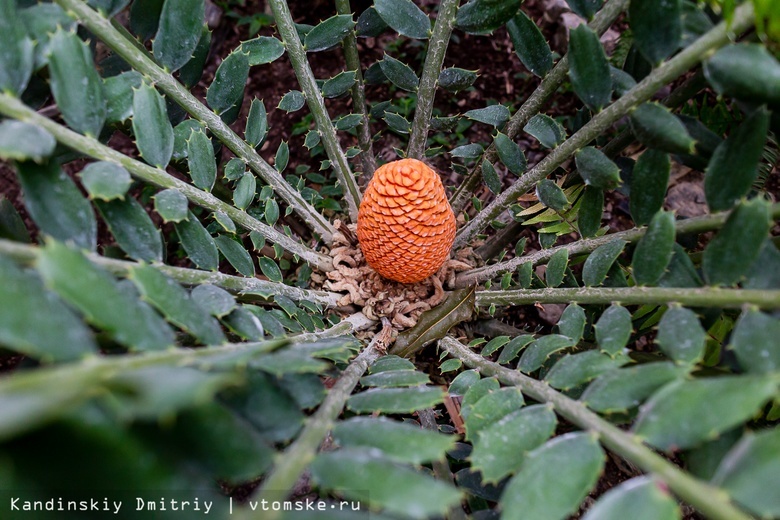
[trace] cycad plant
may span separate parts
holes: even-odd
[[[27,224],[8,199],[0,198],[0,343],[13,370],[0,377],[0,474],[10,513],[40,506],[38,514],[96,516],[120,504],[122,518],[144,517],[174,503],[194,518],[210,503],[215,517],[296,518],[314,503],[321,518],[477,518],[530,519],[679,518],[690,505],[708,518],[780,517],[780,391],[780,253],[777,248],[776,163],[780,76],[776,53],[780,22],[773,0],[702,4],[687,0],[568,0],[583,23],[570,31],[567,53],[557,56],[518,0],[444,0],[419,7],[410,0],[377,0],[365,11],[352,14],[348,0],[335,0],[334,15],[313,27],[295,23],[285,0],[268,0],[278,35],[244,41],[221,60],[203,100],[189,92],[200,82],[211,44],[203,0],[0,0],[0,156],[13,165],[23,192]],[[442,65],[451,36],[506,34],[537,87],[528,98],[452,114],[435,109],[434,97],[472,90],[478,72]],[[305,138],[313,163],[289,169],[290,148],[284,141],[270,159],[258,153],[269,132],[264,100],[244,98],[249,72],[287,54],[301,88],[283,94],[278,110],[309,110],[311,125]],[[708,212],[687,219],[669,209],[670,174],[682,167],[699,179]],[[361,62],[356,39],[397,33],[398,43],[375,64]],[[330,78],[315,78],[306,56],[331,49],[343,51],[344,71]],[[522,327],[517,312],[535,305],[563,308],[556,326]],[[425,52],[421,70],[391,54],[413,39]],[[373,147],[389,136],[408,144],[384,167]],[[329,114],[324,99],[351,95],[351,113]],[[622,35],[609,56],[598,37],[613,25]],[[577,113],[544,112],[573,91]],[[366,100],[367,83],[385,83],[391,99]],[[492,128],[489,143],[469,138],[468,122]],[[520,138],[544,151],[542,160],[529,165]],[[631,217],[628,223],[603,218],[605,206]],[[135,147],[114,146],[120,135],[131,136]],[[452,158],[442,179],[421,160],[442,168]],[[431,252],[452,242],[450,255]],[[423,269],[438,272],[416,283]]]

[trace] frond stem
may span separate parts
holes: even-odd
[[[455,339],[448,336],[439,341],[439,346],[452,356],[459,359],[467,366],[478,370],[483,376],[496,377],[504,384],[516,386],[526,395],[539,402],[552,404],[557,413],[578,427],[598,434],[600,442],[607,448],[643,470],[656,476],[665,482],[674,493],[692,505],[706,516],[715,520],[749,520],[750,517],[735,506],[723,491],[691,476],[643,444],[639,438],[618,428],[587,409],[585,405],[568,397],[552,388],[548,385],[525,375],[516,370],[510,370],[486,359],[470,350]]]
[[[476,301],[478,306],[484,307],[492,305],[502,306],[507,305],[526,305],[552,303],[605,304],[617,303],[625,305],[640,304],[653,304],[660,305],[673,302],[688,306],[738,308],[747,305],[770,309],[780,308],[780,291],[721,288],[717,287],[689,288],[636,287],[614,288],[595,287],[551,288],[532,290],[480,291],[476,293]]]
[[[153,84],[179,105],[194,118],[204,123],[214,135],[249,166],[257,175],[271,186],[274,190],[301,218],[304,222],[329,245],[336,230],[329,221],[319,212],[271,166],[260,156],[254,148],[230,129],[215,112],[204,105],[170,74],[157,64],[149,55],[136,47],[137,43],[128,39],[111,24],[113,23],[91,8],[81,0],[55,0],[60,5],[135,69],[149,78]]]
[[[293,21],[289,8],[284,0],[269,0],[269,4],[272,8],[278,31],[284,42],[288,55],[309,108],[315,120],[317,128],[335,174],[344,191],[344,197],[347,203],[352,222],[357,222],[358,209],[361,201],[361,193],[352,173],[345,154],[339,143],[335,128],[326,109],[322,95],[318,87]]]
[[[724,22],[720,23],[678,54],[655,69],[636,86],[623,96],[593,117],[587,124],[556,148],[533,168],[524,174],[459,231],[453,247],[457,249],[464,246],[520,196],[550,174],[566,160],[601,134],[614,123],[627,114],[636,106],[652,97],[660,88],[687,71],[707,56],[710,52],[727,44],[732,34],[740,34],[752,26],[754,18],[752,4],[744,3],[736,10],[731,25]]]
[[[6,93],[0,93],[0,113],[13,118],[40,126],[53,135],[57,141],[92,158],[116,163],[124,167],[132,176],[162,188],[175,188],[187,197],[190,202],[213,211],[220,211],[228,215],[232,220],[246,229],[255,231],[319,269],[327,272],[332,269],[332,260],[327,256],[317,252],[256,219],[244,211],[222,201],[213,195],[174,177],[165,171],[134,159],[101,143],[97,139],[80,134],[37,113],[25,105],[18,99]]]
[[[366,182],[371,179],[377,166],[376,158],[374,154],[371,130],[366,106],[365,85],[357,45],[356,35],[354,31],[343,40],[343,47],[347,69],[355,71],[356,81],[351,90],[353,103],[354,111],[362,116],[362,120],[357,130],[358,143],[361,149],[360,157],[363,169],[362,177]],[[335,0],[337,13],[343,15],[352,15],[349,0]]]
[[[484,282],[507,272],[514,271],[521,265],[529,262],[534,265],[546,263],[554,254],[562,249],[568,249],[570,257],[577,254],[590,253],[600,246],[617,239],[632,242],[638,241],[646,233],[647,227],[641,227],[588,239],[584,239],[568,244],[541,250],[533,253],[460,273],[457,277],[455,284],[457,289]],[[718,229],[724,225],[730,212],[726,211],[677,221],[675,225],[677,235],[697,233]],[[771,206],[770,213],[773,219],[780,219],[780,202]]]
[[[314,459],[320,446],[344,408],[348,399],[361,377],[368,367],[385,352],[390,342],[391,329],[389,321],[385,318],[382,331],[376,335],[369,345],[344,369],[318,409],[311,417],[298,437],[284,452],[274,467],[267,475],[256,494],[259,500],[279,500],[281,495],[287,496],[301,475]],[[276,511],[254,513],[245,509],[239,519],[260,518],[267,520],[277,519],[281,513]]]
[[[554,94],[567,78],[568,70],[568,55],[567,53],[543,79],[540,84],[508,121],[503,131],[511,139],[515,138],[533,116],[539,113],[542,107],[550,97]],[[475,165],[450,198],[450,202],[456,214],[460,212],[470,200],[475,189],[479,185],[482,175],[482,160],[477,160]],[[630,0],[609,0],[588,25],[599,34],[604,33],[617,18],[628,6]],[[498,157],[496,147],[492,144],[484,151],[483,158],[495,163]]]
[[[229,275],[218,272],[205,271],[197,269],[178,267],[157,263],[151,265],[167,276],[186,286],[209,284],[222,288],[234,294],[246,296],[253,300],[264,300],[271,295],[281,295],[296,301],[309,301],[328,308],[336,308],[341,295],[334,292],[309,290],[280,283],[255,278]],[[9,258],[22,265],[32,266],[36,259],[38,247],[8,240],[0,239],[0,254]],[[94,264],[110,272],[116,276],[127,276],[133,268],[142,265],[141,263],[104,257],[95,253],[86,253],[87,258]]]
[[[407,157],[422,160],[427,142],[428,129],[433,107],[438,80],[454,24],[458,8],[459,0],[443,0],[440,4],[437,18],[432,33],[425,61],[417,94],[417,105],[411,131],[410,139],[407,151]]]

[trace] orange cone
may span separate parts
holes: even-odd
[[[449,256],[456,230],[455,217],[438,174],[423,162],[415,159],[404,159],[391,162],[377,169],[364,194],[359,210],[357,232],[362,251],[369,265],[384,277],[403,283],[416,283],[435,273]]]

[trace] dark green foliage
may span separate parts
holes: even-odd
[[[513,173],[517,175],[521,174],[526,169],[526,158],[521,148],[507,136],[499,132],[495,137],[494,141],[498,155],[502,163]]]
[[[216,161],[211,141],[202,130],[198,129],[193,131],[187,140],[188,162],[191,177],[194,184],[198,187],[207,191],[211,191],[215,183],[217,171]]]
[[[176,224],[175,229],[182,246],[190,259],[199,268],[209,270],[216,270],[218,267],[218,251],[214,240],[206,230],[195,215],[188,211],[187,219]]]
[[[0,342],[13,350],[35,358],[63,361],[77,359],[82,356],[96,351],[95,342],[90,331],[62,301],[44,287],[39,278],[18,268],[12,261],[0,257],[0,299],[5,310],[0,316]],[[36,320],[34,316],[46,316],[45,320]]]
[[[204,24],[201,30],[201,35],[192,57],[179,71],[179,80],[185,85],[189,87],[194,86],[201,78],[210,50],[212,35],[207,25]],[[250,64],[255,58],[251,50],[250,52]]]
[[[411,129],[411,123],[404,117],[392,112],[386,112],[383,118],[390,128],[394,131],[398,133],[404,134],[408,134]],[[453,156],[456,157],[455,150],[453,150]]]
[[[40,256],[37,268],[46,284],[82,314],[88,322],[106,332],[115,340],[131,349],[142,351],[149,350],[162,350],[173,344],[174,338],[169,328],[161,318],[153,313],[146,303],[138,299],[137,295],[122,288],[110,274],[90,263],[81,253],[58,242],[51,241]]]
[[[780,323],[777,319],[756,310],[746,310],[736,323],[730,342],[729,348],[734,351],[741,366],[750,372],[759,373],[774,373],[780,365],[780,351],[778,351],[776,341],[777,335],[780,331]]]
[[[125,200],[96,201],[95,204],[106,222],[119,247],[131,258],[151,262],[159,262],[163,260],[163,246],[160,232],[142,206],[132,197]]]
[[[304,42],[304,48],[310,52],[322,51],[332,47],[340,43],[353,28],[355,23],[350,15],[336,15],[322,22],[308,32],[305,37]]]
[[[639,225],[647,224],[656,213],[661,209],[666,193],[671,167],[671,162],[668,154],[655,150],[647,150],[640,157],[634,166],[631,184],[630,204],[631,214],[635,223]]]
[[[758,174],[757,166],[762,154],[767,136],[769,120],[769,114],[765,108],[761,107],[754,112],[721,143],[715,150],[706,170],[704,186],[708,204],[712,211],[719,211],[729,209],[741,198],[747,195]]]
[[[323,85],[322,90],[323,96],[327,98],[338,97],[346,93],[354,84],[356,80],[356,75],[355,71],[345,71],[327,80]]]
[[[632,328],[631,315],[629,311],[624,307],[617,305],[611,305],[601,316],[598,322],[594,324],[595,336],[601,350],[610,356],[614,356],[620,353],[626,345],[631,335]]]
[[[251,257],[243,246],[231,238],[225,235],[218,235],[214,240],[220,252],[237,271],[245,276],[254,276],[255,272],[254,268],[254,264]]]
[[[583,192],[578,221],[578,229],[583,238],[591,237],[600,229],[604,203],[604,194],[602,190],[593,186],[586,186]]]
[[[507,30],[512,40],[516,52],[523,65],[536,75],[543,78],[553,66],[553,60],[551,50],[538,27],[533,22],[523,11],[519,11],[515,17],[507,23]]]
[[[593,286],[601,284],[604,280],[613,264],[622,252],[626,244],[623,240],[617,239],[600,246],[588,257],[583,268],[583,281],[586,285]]]
[[[630,25],[635,39],[635,43],[645,58],[652,64],[658,64],[677,50],[680,46],[682,35],[682,10],[683,0],[656,1],[652,0],[633,0],[630,5],[629,10]]]
[[[693,263],[685,250],[677,242],[673,246],[673,251],[671,260],[662,278],[658,281],[658,285],[664,287],[698,287],[704,284]]]
[[[19,16],[15,0],[1,0],[0,5],[0,50],[0,90],[20,94],[26,87],[33,69],[34,59],[33,51],[34,43],[24,32],[24,26],[18,22]]]
[[[143,40],[147,40],[154,36],[158,28],[164,0],[134,0],[131,6],[130,15],[130,29]]]
[[[574,89],[578,96],[592,111],[597,112],[609,103],[612,92],[612,84],[608,61],[598,36],[593,30],[584,25],[580,25],[570,32],[570,69],[569,73]]]
[[[374,37],[378,36],[388,28],[388,25],[378,13],[377,9],[372,6],[361,13],[356,24],[356,30],[357,36],[364,37]]]
[[[286,93],[281,99],[277,108],[278,108],[287,112],[294,112],[300,110],[305,105],[305,99],[301,91],[293,90]]]
[[[630,120],[633,133],[640,142],[648,147],[671,153],[684,154],[693,154],[695,141],[691,137],[683,124],[666,108],[656,103],[644,103],[635,109],[631,114]]]
[[[554,148],[564,141],[566,133],[562,126],[556,121],[548,116],[543,114],[538,114],[531,118],[523,130],[536,138],[544,146],[548,148]]]
[[[482,173],[485,183],[488,187],[494,194],[498,194],[500,191],[502,186],[501,181],[492,163],[485,159],[482,164]]]
[[[582,338],[585,328],[587,319],[583,308],[576,304],[569,304],[563,312],[557,325],[559,333],[565,335],[577,343]]]
[[[38,70],[49,62],[49,50],[51,39],[59,26],[66,30],[72,30],[76,23],[59,5],[52,3],[36,3],[28,7],[20,10],[18,14],[27,30],[28,37],[35,41],[34,56],[34,69]],[[8,35],[10,39],[17,38],[18,25]],[[24,76],[26,64],[19,64],[20,68],[17,72]],[[22,60],[26,50],[20,49]],[[9,42],[9,49],[13,49],[13,43]],[[24,47],[24,41],[20,42]]]
[[[628,73],[620,69],[615,68],[614,66],[610,66],[610,70],[614,92],[622,96],[636,86],[637,84],[636,80]]]
[[[154,201],[155,211],[162,217],[165,222],[180,222],[187,219],[188,202],[185,196],[179,191],[175,189],[168,189],[157,193],[154,197]]]
[[[113,16],[122,11],[130,2],[130,0],[87,0],[88,4],[102,14],[106,16]]]
[[[0,199],[0,238],[2,238],[24,243],[30,243],[30,235],[20,215],[8,199],[3,196]]]
[[[659,324],[659,333],[657,337],[657,341],[663,351],[672,359],[678,362],[689,363],[695,363],[700,362],[704,352],[706,334],[694,312],[688,309],[677,307],[671,307],[664,315]]]
[[[246,209],[251,204],[254,199],[256,190],[256,179],[250,172],[242,176],[236,184],[236,187],[233,196],[234,204],[241,209]]]
[[[254,39],[242,42],[241,47],[242,51],[249,54],[249,62],[250,66],[255,66],[273,62],[283,54],[285,50],[283,44],[277,39],[273,37],[265,37],[261,36]]]
[[[89,192],[91,198],[95,199],[110,200],[124,197],[128,190],[131,184],[131,177],[128,171],[117,164],[108,162],[100,161],[88,165],[81,171],[80,176],[85,189]]]
[[[347,421],[341,422],[334,431],[334,437],[341,447],[373,447],[381,449],[385,455],[398,461],[418,464],[439,459],[444,451],[452,448],[454,441],[452,437],[417,428],[409,424],[389,420],[381,418],[376,419],[360,417],[356,417]]]
[[[217,70],[213,81],[207,90],[207,101],[210,107],[218,114],[222,115],[236,105],[240,105],[249,71],[249,53],[239,50],[231,53],[220,65]]]
[[[477,79],[477,72],[454,67],[450,67],[442,70],[439,76],[438,83],[441,87],[453,92],[457,92],[471,86]]]
[[[168,321],[176,325],[196,337],[201,343],[209,345],[219,344],[225,340],[216,320],[208,315],[202,308],[193,302],[189,295],[179,284],[167,277],[151,266],[143,266],[133,269],[130,276],[144,298],[162,313]]]
[[[639,242],[633,254],[632,268],[634,277],[638,285],[656,285],[663,275],[672,258],[675,241],[675,223],[673,213],[659,211],[652,219],[645,234]]]
[[[274,282],[281,283],[282,281],[282,277],[281,272],[278,267],[276,263],[268,257],[264,257],[257,259],[262,273],[270,280]]]
[[[766,430],[744,436],[736,446],[727,454],[713,478],[714,482],[729,491],[736,500],[743,504],[758,515],[767,516],[776,515],[780,509],[780,504],[775,496],[761,492],[766,481],[777,471],[778,454],[780,453],[780,438],[776,430]]]
[[[193,131],[203,130],[204,126],[195,119],[186,119],[174,127],[173,134],[174,139],[173,150],[171,159],[175,161],[180,161],[188,157],[187,143]]]
[[[721,94],[759,103],[780,103],[780,63],[761,45],[746,43],[726,46],[705,62],[705,75],[712,86]]]
[[[374,7],[381,18],[386,24],[401,34],[412,38],[427,39],[430,31],[430,19],[410,0],[375,0]],[[368,26],[376,26],[376,21]]]
[[[551,334],[533,341],[525,350],[522,355],[518,364],[518,369],[526,373],[530,373],[539,369],[551,355],[562,350],[573,346],[575,342],[572,338],[557,334]]]
[[[552,256],[548,262],[545,274],[545,281],[548,287],[556,287],[562,283],[568,263],[569,257],[569,253],[567,249],[563,248],[552,255]]]
[[[471,440],[476,439],[481,432],[504,418],[524,405],[524,399],[521,392],[514,386],[501,389],[493,388],[484,393],[480,397],[470,404],[470,411],[464,419],[466,430],[466,439]]]
[[[600,376],[592,383],[588,387],[581,399],[588,407],[597,411],[610,413],[624,411],[637,407],[658,389],[670,381],[685,374],[689,368],[676,366],[668,362],[655,362],[609,371]]]
[[[770,227],[769,210],[768,204],[763,199],[756,199],[751,201],[741,203],[729,216],[724,226],[706,248],[703,255],[702,264],[705,280],[711,285],[733,285],[739,281],[753,262],[757,258]],[[738,249],[733,246],[739,244]]]
[[[764,376],[743,375],[693,380],[677,380],[665,386],[647,402],[634,427],[635,432],[653,446],[666,450],[673,448],[682,449],[695,446],[744,421],[753,415],[775,392],[775,386],[771,380]]]
[[[570,204],[563,191],[553,180],[545,179],[537,183],[536,190],[537,197],[544,205],[558,211],[562,210]]]
[[[505,106],[498,104],[500,105],[492,105],[484,108],[467,111],[464,116],[470,119],[496,127],[501,128],[509,119],[511,114]]]
[[[574,12],[580,16],[588,20],[592,19],[595,14],[601,7],[603,3],[603,0],[567,0],[567,3],[572,10]]]
[[[29,160],[39,163],[51,155],[54,151],[56,144],[54,137],[40,127],[17,121],[7,120],[0,123],[0,157],[4,159],[22,161]]]
[[[251,103],[245,130],[245,136],[247,141],[255,147],[259,146],[264,140],[267,134],[268,128],[266,109],[262,100],[253,99]]]
[[[205,0],[165,0],[162,6],[157,30],[153,42],[153,50],[155,59],[171,71],[177,71],[191,59],[201,37],[201,32],[205,11]]]
[[[621,355],[612,356],[606,353],[594,350],[573,354],[567,354],[557,362],[545,377],[545,381],[554,388],[562,390],[568,390],[588,382],[605,372],[618,368],[628,362],[627,356]]]
[[[150,164],[164,169],[170,160],[173,152],[174,144],[174,132],[169,120],[163,97],[152,86],[142,83],[140,87],[134,90],[132,123],[137,145],[140,153],[144,160]]]
[[[585,433],[570,433],[556,438],[528,454],[527,462],[521,469],[508,483],[502,495],[502,501],[508,514],[502,515],[507,519],[536,518],[559,518],[567,516],[576,510],[579,504],[595,484],[604,464],[604,454],[595,439]],[[554,469],[564,461],[572,471],[563,475]]]
[[[624,518],[628,516],[635,517],[639,513],[642,519],[667,520],[675,520],[680,518],[681,514],[677,503],[660,482],[655,481],[652,477],[640,476],[627,481],[605,493],[583,517],[585,520],[612,519]]]
[[[402,513],[412,508],[419,513],[414,516],[426,519],[429,515],[442,514],[450,507],[459,503],[460,493],[450,485],[419,472],[410,467],[396,463],[378,453],[365,449],[352,448],[334,452],[321,454],[312,465],[312,475],[316,482],[325,489],[342,490],[345,497],[355,500],[366,500],[370,498],[372,502],[387,508],[388,512]],[[382,481],[388,478],[407,484],[403,486],[381,486]]]
[[[288,163],[289,159],[289,147],[287,143],[283,141],[279,146],[275,155],[274,162],[275,169],[281,173],[286,167]]]
[[[602,152],[594,147],[586,147],[578,152],[576,156],[576,165],[579,172],[587,185],[604,190],[616,188],[621,182],[619,169],[617,165],[612,161]]]
[[[780,254],[772,239],[767,238],[762,247],[758,257],[754,262],[748,271],[743,287],[751,289],[775,289],[780,288],[780,272],[778,268],[780,265]]]
[[[503,25],[512,19],[520,6],[520,0],[470,0],[458,9],[455,26],[465,32],[473,34],[481,34],[490,33]]]
[[[419,79],[412,69],[406,64],[386,54],[381,62],[379,62],[382,71],[386,77],[395,85],[403,90],[412,91],[416,91],[419,83]]]
[[[554,413],[547,406],[536,405],[517,410],[502,417],[479,430],[474,441],[474,449],[471,455],[472,468],[481,472],[486,483],[496,483],[504,477],[513,473],[520,467],[528,452],[540,446],[553,434],[557,421]],[[481,407],[479,411],[483,414],[492,410]],[[487,398],[483,396],[478,402]]]
[[[372,389],[350,397],[346,407],[356,413],[370,413],[378,411],[389,413],[407,413],[422,408],[429,407],[441,402],[444,397],[440,389],[433,387],[413,387],[409,388],[384,388]]]
[[[76,33],[59,28],[52,36],[50,42],[49,70],[51,75],[51,84],[52,92],[67,123],[77,131],[93,136],[99,135],[105,121],[107,109],[101,81],[93,65],[92,54],[86,43],[80,40]]]
[[[56,162],[52,161],[41,165],[30,162],[22,162],[15,164],[19,180],[25,195],[25,207],[37,226],[46,234],[60,241],[70,241],[84,249],[95,250],[97,238],[97,225],[93,210],[70,177],[65,174]]]
[[[481,145],[476,143],[460,146],[452,150],[451,153],[452,157],[461,158],[473,159],[479,157],[485,149]]]
[[[192,298],[195,303],[210,314],[217,317],[223,317],[232,311],[236,306],[235,298],[226,291],[216,286],[205,284],[195,287],[190,293]]]

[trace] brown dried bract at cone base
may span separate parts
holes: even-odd
[[[368,264],[386,278],[404,283],[417,283],[436,273],[449,257],[456,230],[455,217],[438,174],[424,163],[415,159],[404,159],[390,162],[377,169],[365,192],[359,209],[357,233],[361,248]]]
[[[457,272],[473,268],[472,251],[468,248],[458,251],[456,259],[448,259],[435,274],[416,284],[406,284],[392,281],[382,277],[368,265],[359,246],[346,237],[342,231],[334,234],[334,243],[330,253],[333,259],[334,269],[326,274],[327,278],[318,273],[311,274],[314,285],[333,291],[346,292],[338,303],[341,306],[355,305],[362,307],[362,311],[368,318],[377,320],[382,317],[388,317],[396,329],[400,330],[413,326],[421,314],[442,302],[446,296],[444,288],[452,286]],[[348,230],[355,231],[356,225],[348,225]],[[342,224],[335,222],[337,229],[342,229]]]

